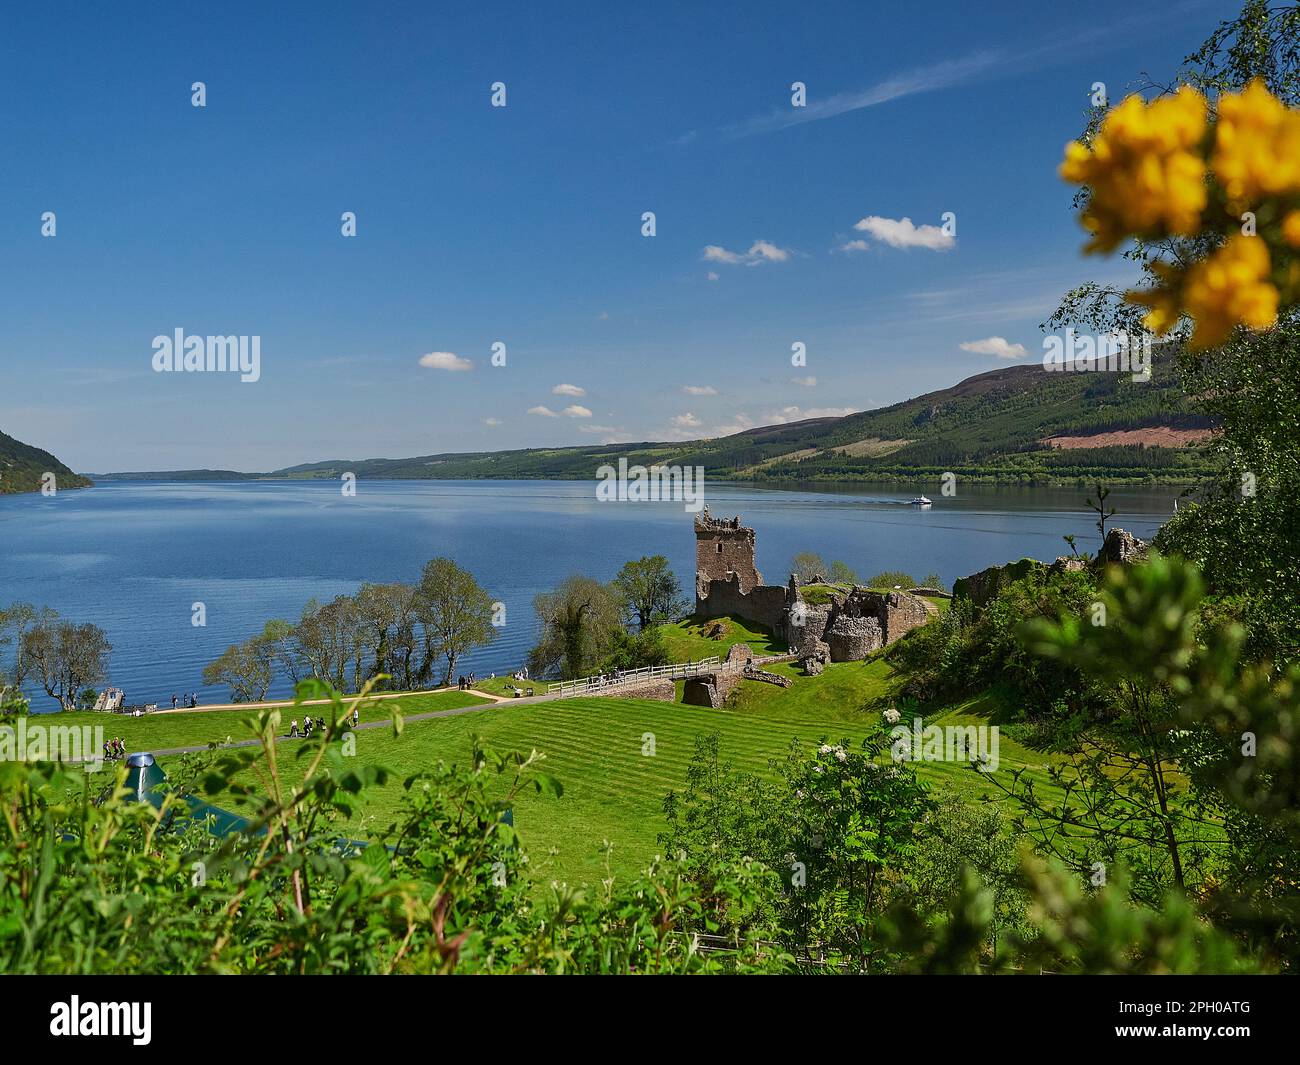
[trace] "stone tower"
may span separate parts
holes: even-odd
[[[746,594],[761,584],[761,577],[755,566],[755,533],[753,529],[742,526],[738,516],[731,519],[714,519],[705,506],[702,513],[696,515],[694,526],[697,548],[696,592],[697,604],[708,596],[710,581],[737,581],[739,593]]]

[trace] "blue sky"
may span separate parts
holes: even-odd
[[[1094,81],[1118,97],[1145,72],[1166,76],[1236,5],[1199,0],[1141,8],[1128,3],[935,3],[920,5],[655,3],[634,14],[607,4],[377,5],[198,5],[42,6],[36,14],[7,14],[0,63],[4,149],[0,159],[0,428],[88,472],[206,467],[266,470],[304,461],[724,434],[745,427],[884,405],[1011,362],[992,337],[1040,355],[1042,322],[1063,290],[1087,278],[1126,279],[1122,262],[1083,259],[1068,187],[1054,175],[1065,142],[1079,131]],[[175,331],[261,336],[261,378],[152,372],[152,338]],[[933,233],[945,211],[956,214],[955,241]],[[807,84],[807,108],[790,107],[792,82]],[[357,213],[357,237],[340,235],[342,212]],[[807,367],[790,366],[792,343],[807,345]],[[57,236],[41,237],[41,215],[56,212]],[[491,85],[505,82],[507,107],[491,107]],[[190,105],[193,82],[206,83],[206,108]],[[489,365],[493,342],[507,345],[506,366]],[[656,213],[656,236],[641,236],[644,211]]]

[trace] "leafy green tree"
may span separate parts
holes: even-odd
[[[668,560],[662,554],[625,562],[614,582],[624,599],[629,617],[642,632],[650,626],[677,619],[688,611],[688,605],[682,593],[680,582],[669,566]]]
[[[824,580],[828,576],[829,568],[820,555],[809,551],[805,551],[794,555],[791,566],[791,571],[798,579],[801,584],[813,583],[818,580]]]
[[[858,577],[855,570],[846,563],[836,560],[830,564],[829,576],[831,583],[846,585],[854,585],[858,583]]]
[[[650,628],[636,633],[618,632],[613,635],[612,647],[602,667],[606,671],[629,670],[668,664],[671,658],[660,628]]]
[[[112,649],[103,630],[91,623],[77,624],[60,620],[54,611],[46,609],[40,612],[35,621],[22,632],[20,655],[24,663],[24,671],[38,681],[49,696],[57,700],[62,710],[75,710],[78,694],[84,689],[98,684],[106,679],[108,658]]]
[[[900,571],[885,571],[875,575],[866,582],[868,587],[880,589],[892,589],[896,587],[907,589],[918,586],[914,577],[907,573]]]
[[[449,558],[438,557],[425,564],[415,594],[414,611],[423,629],[424,656],[417,674],[423,681],[430,677],[434,658],[441,657],[445,662],[443,685],[450,684],[458,661],[474,648],[491,643],[498,633],[493,624],[493,600],[472,575]]]
[[[783,944],[796,956],[862,972],[884,971],[888,964],[876,923],[904,885],[903,876],[927,830],[925,822],[933,804],[909,766],[890,763],[885,754],[886,740],[880,732],[854,751],[848,744],[823,742],[811,757],[793,744],[776,782],[734,771],[719,759],[717,735],[699,738],[684,792],[669,794],[663,806],[669,830],[660,838],[665,848],[698,861],[747,855],[761,859],[785,883],[785,895],[773,902]]]
[[[233,703],[263,701],[274,678],[273,650],[260,635],[238,644],[232,644],[215,660],[203,668],[203,680],[206,685],[224,684],[229,686]]]
[[[529,668],[538,677],[556,675],[577,678],[594,674],[610,654],[624,632],[622,597],[617,589],[588,577],[575,575],[566,579],[554,592],[538,594],[534,600],[534,608],[541,626],[539,641],[529,654]]]
[[[41,615],[31,604],[16,603],[7,608],[0,608],[0,652],[10,647],[11,663],[7,668],[0,659],[0,685],[10,683],[15,686],[21,685],[27,672],[27,664],[23,657],[23,637],[26,631],[39,620]]]

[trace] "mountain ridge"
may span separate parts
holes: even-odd
[[[406,458],[333,459],[293,465],[266,473],[239,474],[234,471],[184,471],[95,475],[104,480],[142,480],[169,476],[187,480],[324,479],[347,473],[373,479],[588,479],[603,464],[679,465],[702,466],[712,479],[753,481],[903,481],[929,478],[950,470],[991,482],[1031,483],[1102,477],[1112,480],[1181,482],[1195,480],[1210,462],[1199,442],[1177,447],[1137,444],[1087,446],[1087,437],[1132,439],[1145,429],[1176,429],[1196,432],[1151,434],[1152,438],[1209,436],[1214,424],[1195,412],[1177,383],[1171,358],[1157,355],[1149,382],[1136,381],[1121,373],[1052,372],[1037,364],[1001,367],[963,379],[954,385],[880,408],[832,418],[816,418],[751,428],[729,436],[676,442],[654,441],[431,454]],[[1082,443],[1066,449],[1052,447],[1050,439],[1067,436]]]

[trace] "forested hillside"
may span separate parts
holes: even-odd
[[[57,488],[86,487],[92,483],[86,478],[76,474],[50,453],[23,443],[0,431],[0,494],[40,490],[43,473],[54,473]]]
[[[951,387],[874,411],[752,429],[727,437],[681,442],[647,442],[468,453],[443,453],[403,459],[337,459],[246,476],[284,478],[335,478],[343,472],[384,479],[589,479],[599,466],[626,458],[629,463],[702,466],[709,478],[751,481],[905,481],[931,478],[951,469],[973,479],[1003,482],[1051,482],[1102,477],[1113,480],[1181,482],[1194,479],[1209,469],[1205,452],[1197,446],[1150,446],[1140,431],[1163,427],[1189,431],[1187,436],[1209,435],[1213,422],[1193,411],[1167,360],[1157,358],[1150,382],[1133,381],[1128,373],[1048,372],[1038,365],[1018,365],[983,373]],[[170,476],[186,480],[232,479],[242,476],[228,471],[190,471],[170,474],[104,475],[108,479]],[[1122,443],[1100,439],[1092,446],[1087,437],[1123,430],[1138,431]],[[1069,436],[1070,448],[1052,447],[1049,439]]]

